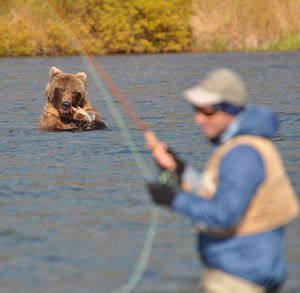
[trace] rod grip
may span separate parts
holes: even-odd
[[[172,156],[168,151],[165,145],[160,141],[159,140],[154,133],[155,132],[150,131],[146,131],[144,134],[144,137],[148,147],[149,147],[152,152],[164,152],[170,156]],[[173,159],[174,163],[173,161],[170,166],[167,169],[167,170],[172,171],[176,170],[177,166],[176,162]]]

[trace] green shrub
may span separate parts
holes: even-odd
[[[268,50],[299,50],[300,48],[300,34],[293,34],[287,33],[279,40],[275,42],[273,42],[263,48],[263,49]]]
[[[226,37],[220,36],[222,37],[216,37],[216,38],[212,40],[210,47],[210,51],[220,52],[227,51],[228,49],[228,41],[224,38]]]
[[[47,55],[76,55],[76,46],[73,41],[75,35],[89,52],[95,54],[118,53],[143,53],[176,52],[188,50],[190,41],[190,33],[188,27],[188,20],[191,9],[191,0],[56,0],[14,0],[5,4],[2,11],[9,11],[0,18],[0,23],[4,23],[0,27],[0,56]],[[5,26],[4,22],[10,22],[10,27]]]
[[[28,56],[35,55],[35,42],[31,39],[31,35],[28,29],[24,23],[19,19],[17,22],[9,26],[5,23],[0,23],[0,56]]]
[[[88,46],[95,53],[145,53],[179,51],[186,50],[189,45],[190,36],[188,28],[188,19],[191,9],[191,0],[125,0],[121,1],[117,0],[87,0],[85,1],[77,0],[75,5],[73,1],[64,0],[53,2],[54,6],[64,16],[66,21],[76,35],[82,37],[81,30],[85,31],[83,38],[85,44],[93,44]]]

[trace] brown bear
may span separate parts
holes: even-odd
[[[76,74],[68,74],[55,67],[51,67],[49,73],[50,79],[46,86],[45,91],[47,102],[43,110],[39,123],[38,129],[52,131],[81,130],[99,130],[107,128],[105,124],[101,120],[100,114],[91,106],[87,99],[86,81],[87,77],[85,73],[81,72]]]

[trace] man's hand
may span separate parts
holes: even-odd
[[[152,156],[153,157],[160,168],[170,171],[175,172],[179,180],[185,168],[185,163],[171,150],[168,148],[166,144],[159,141],[156,137],[153,132],[147,131],[145,134],[145,138],[147,145],[151,152]]]
[[[147,187],[150,194],[152,198],[153,202],[154,202],[157,204],[166,206],[170,207],[175,196],[175,192],[172,188],[167,185],[155,182],[150,182],[152,183],[147,183]]]
[[[177,166],[173,156],[168,152],[168,148],[166,144],[159,141],[156,137],[153,132],[147,131],[144,136],[145,138],[146,144],[149,149],[151,152],[153,158],[154,158],[156,162],[161,168],[171,170],[175,170]]]

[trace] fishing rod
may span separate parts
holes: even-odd
[[[144,133],[144,137],[148,145],[152,149],[162,149],[164,148],[163,144],[159,141],[154,133],[148,129],[148,127],[138,115],[134,109],[130,104],[127,99],[115,84],[111,78],[100,63],[96,59],[94,55],[87,51],[90,61],[93,65],[97,72],[108,89],[118,100],[131,118],[136,126]],[[173,170],[177,167],[173,164],[169,169]]]

